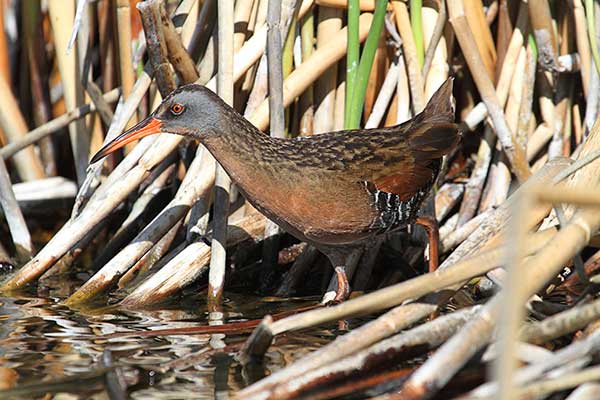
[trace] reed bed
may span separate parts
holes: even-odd
[[[419,0],[243,0],[49,1],[0,2],[0,30],[0,204],[3,214],[0,241],[0,271],[6,271],[0,290],[5,295],[29,289],[52,273],[68,274],[84,269],[91,277],[63,302],[74,309],[110,302],[124,308],[143,310],[172,302],[193,284],[205,291],[212,310],[210,333],[252,332],[236,356],[243,368],[256,367],[279,334],[337,322],[342,330],[348,318],[369,317],[370,321],[234,394],[240,399],[331,398],[355,394],[385,399],[456,398],[598,398],[600,339],[598,293],[600,206],[600,152],[598,35],[600,28],[600,5],[595,1]],[[423,234],[418,228],[390,234],[353,258],[353,298],[340,304],[239,324],[224,323],[221,304],[231,281],[247,280],[241,290],[283,297],[322,294],[332,289],[336,276],[314,247],[297,243],[250,206],[204,147],[173,135],[151,136],[91,167],[87,160],[105,143],[149,114],[172,89],[192,81],[209,87],[266,134],[289,139],[342,129],[387,127],[402,123],[421,111],[432,94],[450,76],[455,77],[456,119],[463,131],[460,146],[444,160],[443,171],[422,212],[436,218],[440,226],[440,267],[427,274]],[[49,218],[58,209],[68,218],[48,242],[39,244],[30,228],[43,210]],[[95,260],[82,268],[81,258]]]

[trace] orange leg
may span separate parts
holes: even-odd
[[[333,301],[334,305],[340,303],[344,301],[349,298],[350,292],[350,287],[347,276],[345,271],[345,267],[338,266],[334,268],[337,278],[337,282],[336,295]]]
[[[415,224],[420,225],[424,228],[427,234],[429,243],[429,272],[433,272],[437,269],[438,265],[439,255],[439,233],[437,220],[433,217],[429,216],[420,216],[416,218]]]

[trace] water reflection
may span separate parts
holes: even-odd
[[[242,369],[233,356],[248,334],[214,335],[168,335],[152,337],[131,336],[107,338],[109,334],[187,327],[207,326],[209,319],[203,296],[199,295],[176,308],[138,312],[113,308],[77,311],[64,307],[56,297],[40,297],[0,298],[0,389],[19,388],[30,391],[18,398],[40,397],[47,390],[76,393],[82,399],[105,390],[105,368],[101,374],[103,351],[109,350],[119,373],[126,383],[128,395],[135,399],[152,399],[223,398],[310,351],[333,339],[335,332],[326,329],[286,335],[278,339],[271,348],[263,366]],[[268,313],[272,314],[303,306],[308,302],[285,302],[254,298],[247,295],[231,295],[220,312],[218,323],[227,323],[261,318]],[[53,290],[44,290],[37,293],[52,294]],[[47,386],[52,381],[58,386]]]

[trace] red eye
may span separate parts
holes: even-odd
[[[185,109],[185,108],[182,104],[176,103],[172,105],[170,109],[173,115],[180,115]]]

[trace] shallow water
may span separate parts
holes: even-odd
[[[126,383],[127,395],[135,399],[150,399],[225,398],[263,376],[282,367],[306,353],[332,340],[338,333],[335,326],[285,335],[277,339],[268,352],[264,366],[250,370],[242,367],[233,357],[249,333],[223,334],[172,334],[146,337],[134,333],[162,329],[206,326],[213,317],[223,317],[215,323],[229,323],[261,318],[265,315],[291,310],[314,303],[315,299],[288,301],[280,301],[227,292],[222,312],[209,315],[202,293],[186,298],[185,303],[173,308],[144,311],[120,310],[116,307],[90,310],[72,310],[60,304],[67,294],[63,292],[69,282],[59,279],[54,286],[39,287],[35,294],[25,294],[17,298],[0,297],[0,389],[17,388],[21,391],[16,398],[41,398],[50,390],[55,398],[106,398],[107,376],[115,373],[107,374],[102,361],[103,352],[110,351],[119,378]],[[134,332],[133,336],[106,337],[121,332]],[[7,398],[6,393],[0,392],[0,398]],[[65,397],[64,392],[76,395]]]

